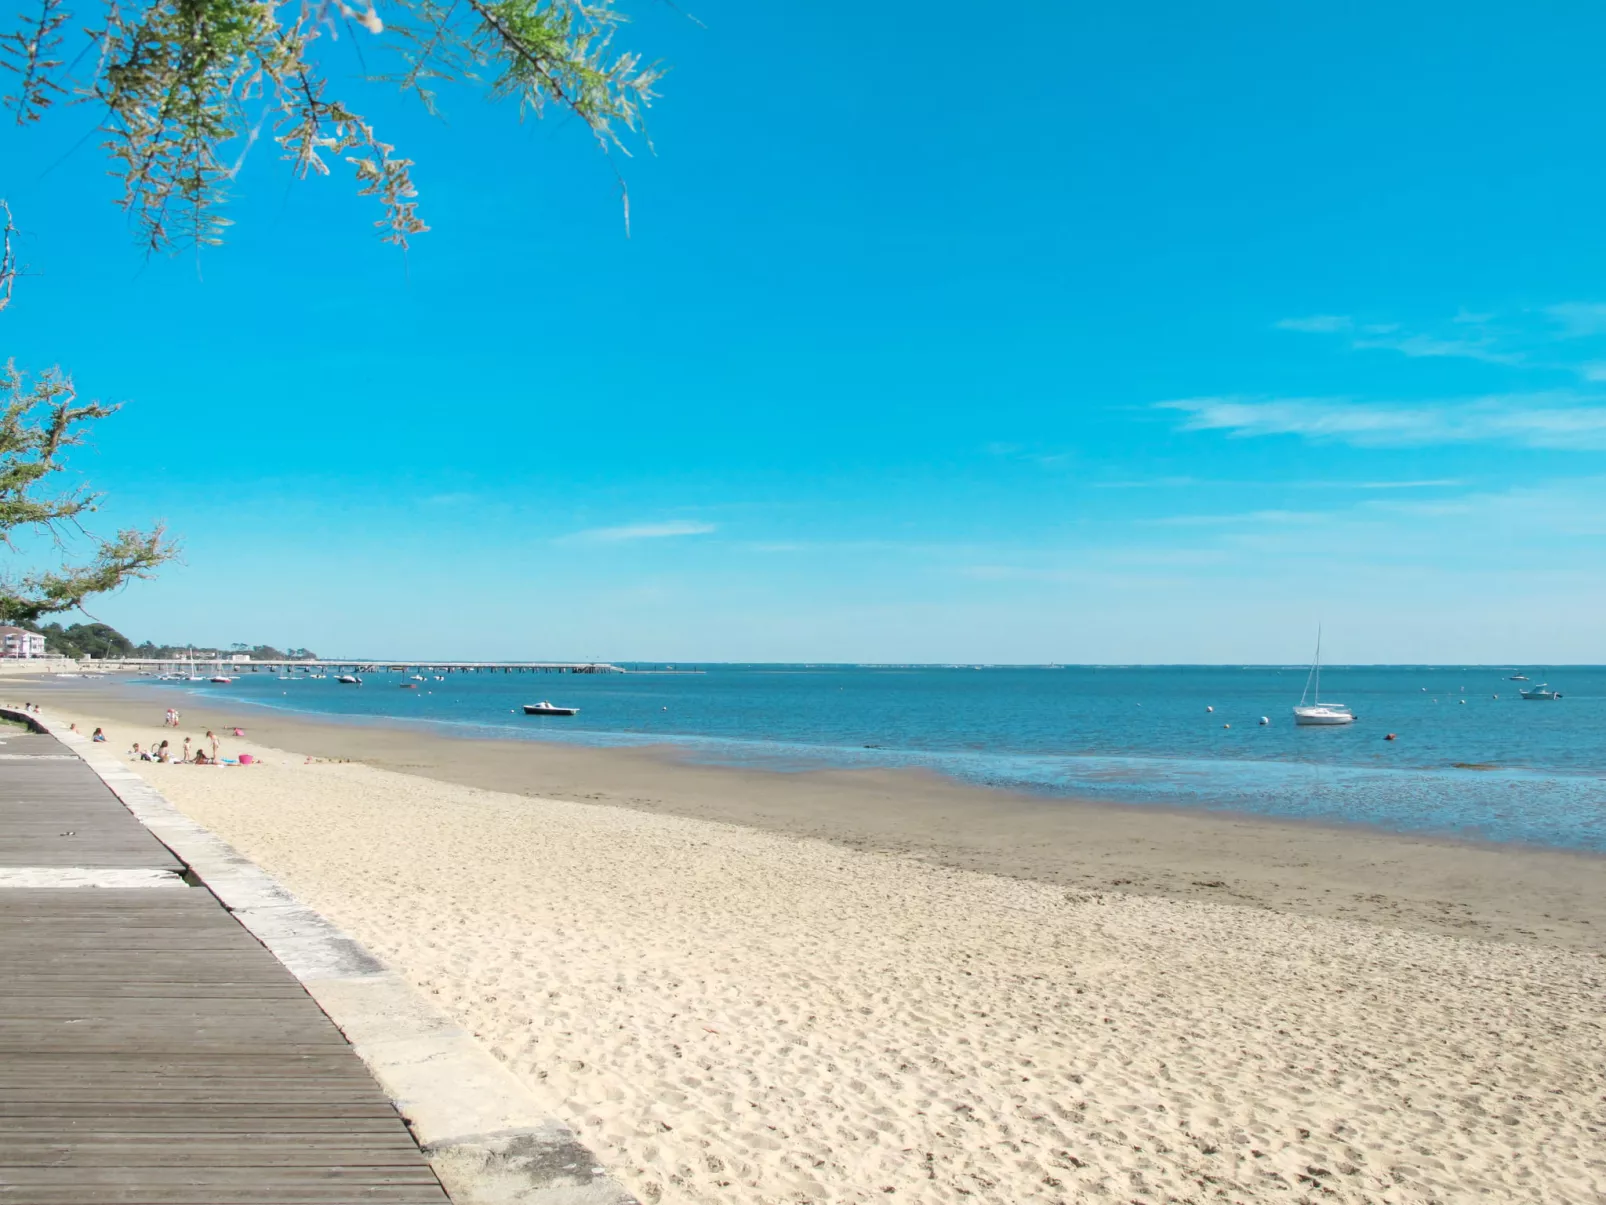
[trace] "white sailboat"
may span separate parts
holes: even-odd
[[[1319,627],[1315,659],[1299,704],[1293,708],[1296,726],[1323,726],[1346,725],[1354,722],[1356,717],[1345,705],[1337,703],[1322,703],[1319,697],[1320,687],[1320,675],[1321,631]],[[1308,696],[1312,699],[1310,703],[1305,702]]]

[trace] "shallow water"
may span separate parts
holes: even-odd
[[[156,688],[235,698],[309,714],[404,719],[483,734],[606,745],[676,742],[697,760],[784,770],[823,767],[924,767],[977,784],[1049,794],[1215,808],[1606,852],[1606,667],[1570,667],[1524,672],[1564,693],[1559,702],[1520,701],[1512,667],[1332,667],[1323,671],[1323,696],[1350,704],[1360,720],[1346,728],[1295,728],[1290,712],[1306,681],[1306,667],[1091,667],[1035,668],[776,666],[715,665],[703,673],[598,675],[455,674],[402,691],[403,674],[365,673],[363,687],[245,671],[231,685],[152,683]],[[544,699],[582,709],[576,718],[524,717],[520,705]]]

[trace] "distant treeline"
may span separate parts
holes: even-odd
[[[158,645],[150,641],[137,645],[110,625],[96,622],[88,624],[77,623],[64,628],[61,624],[21,625],[45,635],[47,653],[81,659],[87,657],[106,659],[132,657],[183,660],[191,658],[212,659],[234,655],[248,655],[253,660],[316,660],[316,653],[304,648],[294,648],[284,651],[264,644],[255,646],[239,643],[223,648],[207,645]]]

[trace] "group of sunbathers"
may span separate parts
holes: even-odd
[[[184,737],[182,750],[174,750],[165,738],[157,745],[142,750],[139,742],[134,742],[129,753],[133,760],[167,763],[204,765],[219,764],[218,741],[212,732],[208,731],[204,739],[210,750],[203,746],[191,750],[193,738]]]

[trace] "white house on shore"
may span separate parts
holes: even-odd
[[[15,626],[0,626],[0,658],[39,658],[46,656],[44,636]]]

